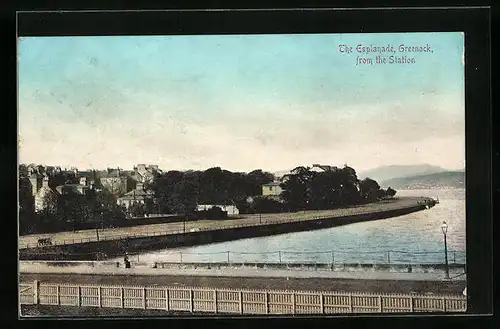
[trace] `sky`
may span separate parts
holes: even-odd
[[[156,164],[164,170],[203,170],[216,166],[235,171],[250,171],[259,168],[273,172],[316,163],[340,166],[347,164],[359,171],[386,165],[432,164],[451,170],[465,168],[464,40],[463,33],[438,33],[250,35],[49,37],[31,37],[18,39],[18,102],[19,162],[77,167],[81,169],[130,168],[139,163]],[[415,64],[357,64],[358,56],[375,60],[376,53],[364,54],[356,51],[356,45],[380,46],[430,46],[433,53],[384,53],[380,55],[415,57]],[[339,52],[339,45],[353,46],[352,53]]]

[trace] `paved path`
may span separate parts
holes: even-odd
[[[20,273],[20,282],[31,282],[36,279],[43,282],[58,283],[81,284],[165,286],[184,286],[188,287],[254,289],[294,290],[311,291],[333,291],[387,293],[411,293],[436,294],[461,294],[466,284],[464,281],[459,281],[415,280],[408,278],[402,280],[374,278],[367,279],[353,278],[331,278],[313,276],[309,277],[270,277],[245,275],[235,276],[217,276],[206,274],[193,275],[177,273],[140,275],[136,273],[127,275],[122,272],[118,272],[113,275],[99,274],[95,275],[85,274],[56,274],[40,273],[34,274]]]
[[[219,228],[227,228],[239,226],[257,226],[265,224],[312,220],[322,218],[332,218],[352,215],[356,215],[411,207],[416,205],[424,200],[430,200],[429,198],[417,197],[403,197],[393,200],[362,205],[355,207],[331,210],[313,211],[303,211],[292,213],[282,213],[255,215],[241,215],[239,219],[215,220],[211,221],[207,220],[158,224],[144,225],[129,227],[103,229],[99,230],[99,238],[102,240],[108,240],[121,239],[132,236],[149,236],[181,233],[185,230],[187,232],[194,230],[211,230]],[[97,240],[97,234],[95,229],[72,232],[65,232],[42,234],[36,234],[21,236],[19,242],[20,248],[31,247],[35,247],[39,238],[50,238],[54,244],[65,244],[78,243]]]
[[[200,276],[231,277],[285,278],[287,277],[300,278],[351,279],[374,280],[397,280],[402,281],[406,280],[417,281],[433,281],[440,282],[444,280],[441,271],[433,273],[404,273],[380,271],[360,271],[352,272],[320,270],[263,269],[257,268],[235,268],[227,267],[219,269],[215,268],[210,269],[206,268],[152,268],[144,266],[131,268],[115,267],[108,265],[102,265],[96,262],[97,266],[83,265],[76,263],[69,263],[65,266],[55,266],[41,265],[40,263],[20,262],[19,273],[83,274],[108,275],[125,275],[129,276],[136,275],[155,275]],[[466,275],[460,275],[455,280],[462,281],[466,280]]]

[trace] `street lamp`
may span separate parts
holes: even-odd
[[[444,237],[445,256],[445,279],[449,279],[449,268],[448,264],[447,247],[447,232],[448,226],[446,222],[444,220],[441,226],[441,227]]]

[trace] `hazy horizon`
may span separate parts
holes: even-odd
[[[60,167],[64,170],[65,169],[70,170],[71,168],[75,168],[80,171],[94,170],[99,171],[103,171],[108,169],[112,169],[131,170],[139,163],[135,164],[131,167],[114,166],[94,168],[78,167],[70,165],[66,166],[62,166],[57,164],[51,163],[37,163],[34,162],[30,163],[19,163],[19,165],[25,165],[27,166],[32,164],[52,167]],[[312,167],[313,163],[309,164],[299,164],[295,166],[288,169],[278,170],[268,170],[263,167],[254,168],[246,171],[232,170],[228,168],[221,166],[213,166],[215,167],[219,167],[223,170],[228,170],[232,172],[244,172],[248,173],[254,170],[261,170],[275,174],[278,173],[278,174],[288,172],[295,168],[299,166]],[[200,168],[201,169],[184,168],[163,168],[159,165],[159,169],[165,172],[170,171],[203,171],[214,167]],[[363,170],[359,170],[353,166],[357,173],[365,173],[379,168],[386,167],[391,167],[392,165],[380,166]],[[450,172],[458,171],[462,171],[466,168],[457,168],[453,169],[440,167],[440,168]],[[317,163],[319,164],[336,166],[340,168],[345,164],[340,165],[323,163]],[[421,163],[419,164],[407,165],[410,166],[429,165],[433,166],[434,165]],[[144,163],[147,165],[156,165],[152,163],[150,163]]]
[[[19,163],[33,163],[85,169],[130,168],[139,163],[155,164],[164,170],[203,170],[217,166],[228,170],[247,172],[256,169],[277,172],[315,163],[342,166],[346,163],[360,172],[382,166],[430,164],[449,170],[463,170],[465,161],[464,45],[463,33],[254,35],[182,36],[36,37],[18,39]],[[431,44],[434,54],[414,54],[418,63],[411,65],[355,66],[355,58],[338,52],[338,44],[405,44],[411,45]]]

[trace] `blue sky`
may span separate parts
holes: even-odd
[[[233,170],[283,170],[316,162],[340,165],[347,163],[362,170],[382,165],[428,163],[451,169],[463,168],[465,151],[463,35],[459,33],[422,34],[335,34],[280,35],[166,36],[52,37],[20,38],[18,45],[18,57],[20,162],[55,164],[85,168],[102,168],[107,166],[127,168],[137,163],[157,164],[164,169],[204,169],[216,165]],[[415,57],[415,64],[356,65],[357,53],[339,53],[339,44],[358,45],[431,45],[434,53],[392,54]]]

